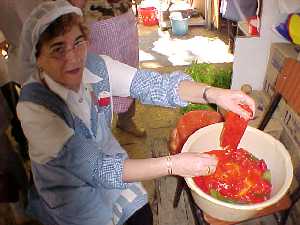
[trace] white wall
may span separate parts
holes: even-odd
[[[281,14],[279,11],[278,0],[263,0],[261,22],[260,37],[237,37],[235,43],[235,53],[234,57],[233,68],[232,89],[240,89],[241,86],[246,83],[251,85],[254,90],[260,90],[262,89],[267,65],[270,47],[271,43],[276,42],[285,42],[285,40],[280,37],[272,31],[272,25],[276,24],[282,21],[286,18],[286,14]]]

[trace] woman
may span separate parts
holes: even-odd
[[[205,175],[215,170],[217,160],[209,155],[197,153],[184,153],[172,156],[137,160],[129,159],[126,153],[117,142],[110,131],[111,119],[111,95],[130,96],[146,103],[167,106],[185,106],[188,101],[197,102],[209,101],[246,117],[250,116],[238,106],[241,101],[249,105],[254,110],[254,101],[241,92],[213,88],[191,81],[190,77],[179,72],[164,76],[154,72],[139,70],[105,56],[99,56],[87,52],[88,44],[87,30],[81,21],[81,9],[71,6],[67,1],[44,2],[34,10],[24,25],[22,34],[21,55],[24,73],[30,76],[29,81],[23,86],[17,110],[24,130],[29,142],[33,176],[35,190],[31,190],[29,212],[45,224],[58,224],[62,225],[77,224],[93,225],[124,224],[130,225],[145,224],[152,224],[152,216],[146,193],[138,181],[169,175],[190,176]],[[117,75],[122,72],[122,77]]]

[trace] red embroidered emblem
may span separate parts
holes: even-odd
[[[110,93],[106,91],[103,91],[99,93],[98,97],[97,102],[99,106],[107,106],[109,105],[111,100]]]

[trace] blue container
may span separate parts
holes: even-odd
[[[188,26],[189,18],[180,18],[170,17],[172,30],[173,34],[178,35],[176,36],[181,36],[187,34],[188,30]]]

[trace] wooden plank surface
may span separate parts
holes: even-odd
[[[177,178],[173,176],[168,176],[155,180],[155,196],[152,205],[154,216],[155,225],[195,225],[187,197],[185,193],[182,194],[179,204],[177,208],[173,208],[173,201],[177,182]],[[150,149],[152,153],[153,157],[157,157],[164,156],[168,154],[167,145],[167,137],[156,137],[150,141]]]

